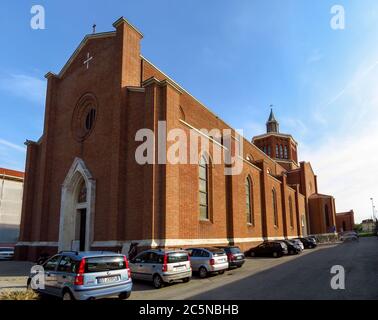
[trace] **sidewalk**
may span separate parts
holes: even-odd
[[[0,261],[0,292],[7,290],[22,290],[26,288],[26,283],[31,267],[35,264],[30,262],[16,261]]]

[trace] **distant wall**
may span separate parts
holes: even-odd
[[[16,243],[18,240],[20,226],[21,212],[22,202],[23,182],[9,178],[3,178],[2,179],[0,175],[0,243]]]

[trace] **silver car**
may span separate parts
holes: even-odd
[[[183,250],[166,250],[152,249],[140,253],[134,258],[129,261],[133,279],[152,281],[155,288],[159,289],[166,283],[170,283],[179,280],[183,280],[183,282],[189,282],[192,275],[192,271],[188,253]]]
[[[208,274],[215,273],[223,274],[229,267],[228,259],[227,255],[223,249],[211,247],[206,248],[191,248],[186,250],[189,252],[192,269],[193,271],[198,272],[200,277],[203,278],[207,277]]]
[[[40,277],[39,273],[30,274],[27,284],[28,289],[32,289],[39,293],[57,296],[65,300],[91,300],[104,297],[117,295],[120,299],[126,299],[130,296],[132,288],[132,283],[130,271],[126,256],[112,252],[76,252],[66,251],[55,255],[49,259],[42,265],[43,269],[42,277],[44,277],[44,286],[39,285],[36,289],[35,285],[36,281],[31,282],[33,277]]]
[[[14,248],[8,247],[0,247],[0,260],[12,260],[14,256]]]

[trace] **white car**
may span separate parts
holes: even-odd
[[[0,260],[12,260],[14,256],[14,248],[8,247],[0,247]]]
[[[358,234],[350,233],[344,233],[344,234],[340,236],[340,240],[344,242],[349,241],[358,241],[359,239],[357,235]]]

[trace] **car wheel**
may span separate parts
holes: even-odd
[[[277,252],[273,252],[272,256],[275,258],[279,258],[277,257],[279,256]]]
[[[131,291],[127,291],[129,292],[123,292],[119,294],[119,299],[121,300],[125,300],[129,298],[131,294]]]
[[[289,254],[292,255],[294,255],[294,251],[290,250]]]
[[[223,270],[217,272],[220,274],[224,274],[225,271]]]
[[[251,257],[255,257],[256,255],[256,253],[255,252],[251,252],[250,255]]]
[[[64,301],[68,301],[75,300],[70,291],[69,290],[65,290],[63,294],[62,299]]]
[[[188,278],[184,278],[183,281],[185,283],[189,282],[190,281],[190,277],[186,277]]]
[[[162,278],[158,275],[156,275],[158,274],[154,275],[153,280],[154,287],[157,289],[159,289],[163,286],[163,282]]]
[[[200,278],[206,278],[207,276],[207,269],[205,267],[201,267],[199,270],[199,274]]]
[[[241,268],[242,266],[243,265],[238,265],[237,268]]]

